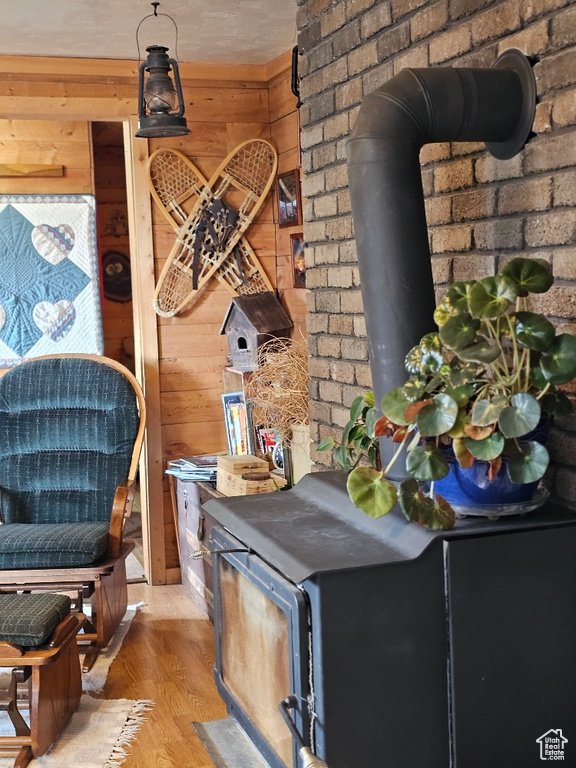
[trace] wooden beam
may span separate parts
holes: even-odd
[[[32,98],[28,96],[0,96],[0,118],[78,120],[100,120],[104,119],[109,121],[120,120],[134,113],[137,100],[136,94],[133,99],[126,98],[122,99],[114,96],[96,99],[91,96],[83,97],[60,97],[48,96],[42,97],[36,96]]]
[[[141,474],[141,479],[145,484],[142,495],[147,504],[147,509],[143,509],[142,520],[145,546],[144,553],[146,574],[151,585],[166,583],[166,561],[164,535],[162,438],[160,420],[160,391],[156,318],[151,301],[155,288],[150,195],[148,191],[146,170],[148,155],[148,143],[146,139],[137,139],[134,135],[137,129],[137,118],[133,116],[124,125],[124,142],[126,157],[128,212],[131,246],[132,285],[134,318],[136,374],[143,388],[149,414],[142,460],[145,464],[145,470]]]
[[[138,76],[138,63],[135,58],[130,60],[69,58],[0,55],[0,70],[6,74],[33,75],[40,73],[60,78],[73,77],[95,78],[108,81],[120,78],[133,78],[136,83]],[[287,66],[282,60],[282,56],[290,57],[290,51],[265,65],[250,65],[231,62],[227,64],[200,64],[192,62],[180,62],[179,67],[182,80],[211,80],[254,81],[264,83]]]

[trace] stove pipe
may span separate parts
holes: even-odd
[[[535,112],[536,86],[530,62],[519,50],[511,49],[500,56],[492,69],[456,68],[406,69],[364,99],[347,145],[349,184],[374,392],[377,408],[388,389],[403,385],[407,377],[404,362],[407,352],[427,333],[436,330],[433,316],[435,301],[419,156],[422,145],[433,142],[482,141],[497,159],[509,159],[521,150],[530,134]],[[390,441],[382,439],[380,446],[384,465],[393,454]],[[401,467],[395,466],[397,480],[405,476]]]

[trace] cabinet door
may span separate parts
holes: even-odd
[[[206,555],[201,558],[191,557],[194,552],[206,546],[208,537],[213,521],[201,506],[203,502],[214,496],[218,492],[199,482],[177,479],[178,520],[181,552],[181,570],[182,582],[192,596],[200,606],[212,618],[213,589],[212,584],[212,566],[210,556]]]
[[[450,666],[454,744],[454,765],[458,768],[529,768],[542,766],[539,738],[552,730],[562,732],[559,736],[568,740],[564,747],[564,765],[576,765],[576,527],[559,527],[553,529],[496,535],[448,542],[446,559],[450,641]]]

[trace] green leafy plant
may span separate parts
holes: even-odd
[[[514,258],[496,276],[453,284],[433,316],[440,331],[426,335],[406,356],[407,383],[386,393],[382,401],[382,416],[366,429],[365,440],[387,435],[399,445],[387,467],[351,465],[347,488],[354,505],[374,518],[387,513],[398,500],[406,517],[430,528],[450,528],[454,523],[454,511],[447,501],[434,493],[434,483],[449,474],[448,446],[461,467],[469,468],[476,459],[489,462],[489,477],[495,477],[501,469],[504,456],[511,482],[522,484],[541,480],[549,464],[547,448],[529,435],[540,425],[543,416],[565,415],[573,409],[570,400],[558,387],[576,378],[576,338],[568,333],[557,334],[554,325],[543,315],[528,311],[528,295],[547,292],[554,281],[549,265],[541,259]],[[411,477],[400,485],[399,491],[386,475],[406,447],[406,470]]]
[[[362,460],[368,461],[373,467],[377,467],[379,463],[379,449],[378,440],[374,433],[375,423],[378,417],[374,404],[374,395],[371,391],[355,398],[350,408],[350,417],[344,429],[340,443],[330,436],[323,438],[317,448],[318,452],[332,450],[336,461],[342,470],[350,471],[358,467]]]

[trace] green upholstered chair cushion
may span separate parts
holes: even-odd
[[[21,524],[0,525],[0,570],[49,568],[60,567],[78,567],[94,564],[105,556],[108,546],[108,522],[103,522],[70,524],[41,524],[37,525]]]
[[[33,360],[15,368],[0,378],[0,509],[4,523],[81,523],[89,521],[109,522],[116,486],[126,480],[139,423],[137,404],[133,388],[122,373],[105,364],[81,358],[66,357]]]
[[[0,594],[0,641],[6,641],[27,648],[35,648],[44,644],[50,639],[56,627],[70,612],[71,602],[69,596],[47,593],[36,593],[34,594]]]

